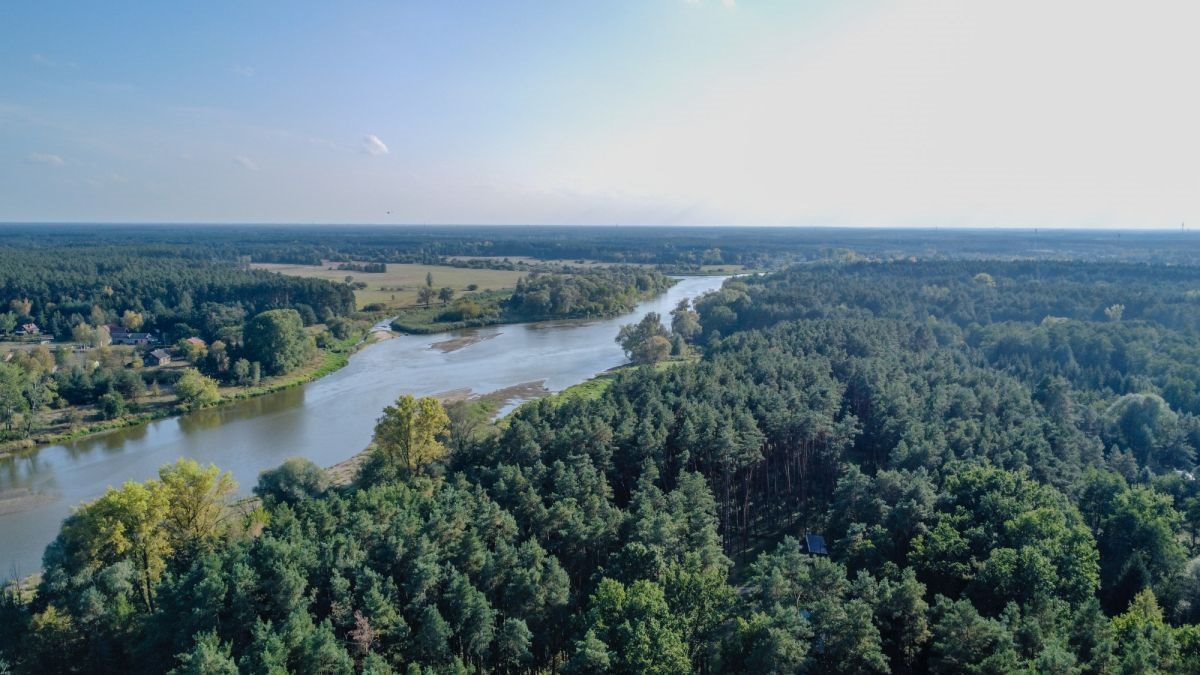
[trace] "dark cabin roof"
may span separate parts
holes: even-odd
[[[804,537],[805,548],[808,553],[814,555],[828,555],[828,553],[823,535],[807,534]]]

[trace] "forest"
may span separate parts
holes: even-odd
[[[135,327],[131,329],[166,333],[168,341],[197,335],[216,340],[227,326],[239,324],[246,316],[270,309],[293,308],[313,324],[354,310],[353,290],[347,286],[316,279],[306,279],[244,269],[209,259],[181,257],[163,249],[147,245],[130,247],[102,246],[83,248],[51,246],[36,248],[0,247],[0,296],[10,304],[2,309],[15,315],[16,325],[34,321],[42,332],[69,341],[73,328],[81,323],[120,323],[127,310],[139,316]]]
[[[1105,261],[963,260],[810,263],[727,281],[721,290],[676,308],[668,341],[691,356],[623,369],[594,397],[555,396],[526,404],[495,424],[465,418],[458,407],[406,396],[383,412],[368,459],[351,485],[332,485],[320,468],[298,458],[260,476],[254,502],[233,504],[233,487],[219,469],[180,461],[146,483],[129,483],[78,509],[46,551],[40,584],[9,584],[0,604],[0,672],[349,673],[1200,673],[1200,488],[1195,481],[1200,416],[1200,268]]]

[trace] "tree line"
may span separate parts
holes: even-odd
[[[418,290],[418,299],[427,309],[402,311],[392,325],[394,330],[405,332],[431,332],[497,324],[547,320],[608,317],[633,310],[638,302],[661,294],[675,283],[674,279],[655,269],[619,265],[587,268],[573,267],[567,272],[532,272],[520,278],[511,293],[492,291],[466,293],[454,300],[454,291],[448,287],[435,292],[431,279]],[[436,296],[441,302],[440,307],[429,307]]]
[[[84,253],[95,246],[146,250],[156,258],[227,262],[238,266],[249,262],[319,265],[329,261],[337,263],[413,263],[519,269],[529,260],[653,265],[679,272],[693,272],[706,265],[760,268],[801,261],[895,260],[906,259],[1034,259],[1123,260],[1159,264],[1191,265],[1196,235],[1191,232],[1039,231],[1006,230],[1003,235],[968,231],[890,228],[672,227],[565,226],[457,226],[451,229],[416,226],[262,226],[0,224],[0,238],[7,249],[55,248]]]
[[[240,269],[232,264],[162,255],[157,248],[148,246],[114,247],[99,246],[84,248],[43,246],[38,248],[0,247],[0,297],[4,302],[0,316],[11,312],[14,324],[36,323],[42,332],[61,340],[72,340],[74,328],[84,324],[94,329],[111,324],[122,324],[132,329],[162,334],[170,340],[200,335],[210,340],[225,337],[230,330],[239,329],[246,318],[270,309],[293,308],[310,324],[348,314],[354,310],[353,290],[348,287],[319,279],[292,277],[267,272]]]

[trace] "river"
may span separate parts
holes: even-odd
[[[558,392],[626,361],[614,339],[620,325],[638,320],[651,310],[665,316],[680,301],[719,287],[724,277],[687,277],[660,296],[639,305],[634,312],[613,319],[496,326],[469,331],[482,340],[448,353],[430,346],[464,332],[422,336],[400,336],[363,349],[343,369],[303,386],[216,408],[42,448],[28,455],[0,461],[0,511],[0,579],[31,574],[41,568],[41,554],[73,507],[102,495],[106,487],[155,477],[159,467],[183,456],[232,472],[243,494],[249,494],[262,470],[276,466],[289,457],[303,457],[327,467],[355,455],[370,443],[373,427],[382,409],[402,394],[429,395],[467,388],[478,395],[533,381],[543,381],[547,389]]]

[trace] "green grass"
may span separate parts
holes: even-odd
[[[632,369],[649,367],[658,372],[662,372],[686,364],[699,362],[699,356],[685,356],[655,363],[651,366],[646,366],[634,364],[627,364],[603,373],[551,395],[547,399],[555,403],[560,403],[571,400],[595,401],[599,399],[615,381],[619,375]]]
[[[549,398],[557,403],[573,400],[597,401],[616,379],[616,372],[603,373],[581,383],[571,386],[553,395]]]
[[[400,310],[392,323],[393,330],[415,334],[429,334],[469,328],[474,328],[512,322],[505,318],[500,308],[511,295],[509,291],[489,291],[463,295],[471,299],[482,307],[491,308],[498,313],[469,320],[448,322],[437,320],[447,308],[436,302],[428,307],[419,307]]]
[[[434,290],[446,287],[454,289],[457,297],[465,293],[469,285],[474,284],[481,290],[502,290],[514,288],[518,280],[527,273],[520,271],[464,268],[438,265],[410,264],[388,264],[385,273],[365,273],[352,271],[329,269],[338,263],[326,263],[320,266],[273,264],[254,264],[255,268],[268,270],[291,276],[320,278],[342,283],[347,276],[353,277],[353,281],[367,283],[367,288],[355,291],[356,304],[359,309],[376,303],[395,308],[417,306],[417,289],[426,284],[426,274],[432,274]]]
[[[227,392],[222,390],[222,403],[250,398],[276,392],[298,386],[317,379],[336,371],[348,364],[350,352],[321,350],[312,363],[301,369],[290,373],[265,380],[257,386],[242,388]]]

